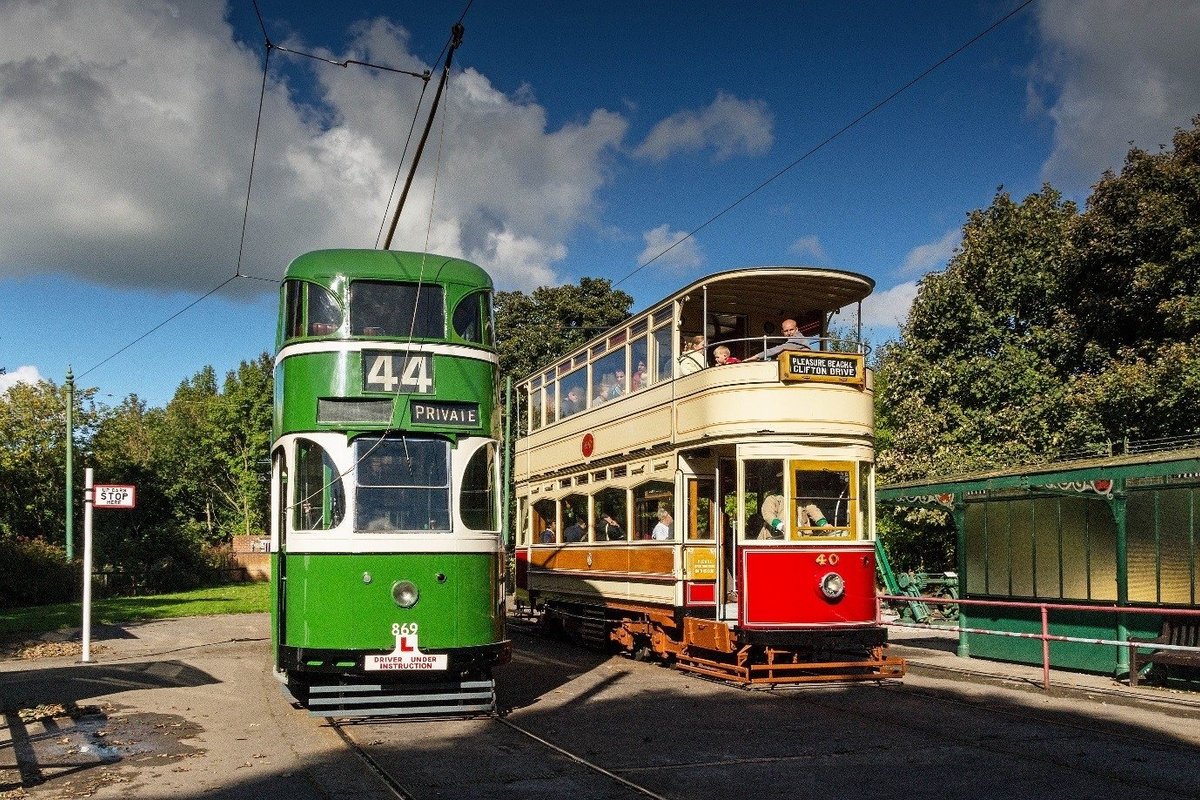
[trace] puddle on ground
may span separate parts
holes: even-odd
[[[8,718],[9,723],[0,734],[0,798],[23,796],[23,791],[52,782],[70,796],[87,796],[103,785],[128,781],[114,767],[166,765],[204,751],[185,742],[204,732],[200,726],[177,715],[153,713],[124,713],[119,705],[83,706],[50,704],[24,710]]]

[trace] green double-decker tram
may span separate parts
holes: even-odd
[[[322,716],[455,716],[494,711],[492,667],[509,659],[510,646],[504,635],[503,547],[500,535],[497,382],[491,279],[481,268],[461,260],[431,254],[368,250],[325,250],[302,255],[289,265],[282,289],[276,353],[272,504],[273,639],[276,671],[297,700]]]

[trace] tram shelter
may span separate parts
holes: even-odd
[[[1184,449],[1108,456],[881,486],[877,493],[878,511],[924,508],[947,512],[956,528],[959,596],[965,599],[1123,608],[1196,608],[1200,587],[1197,559],[1200,533],[1200,446]],[[1041,631],[1040,612],[1034,608],[961,607],[958,655],[1027,663],[1042,663],[1040,640],[974,633],[965,628],[1037,634]],[[1161,617],[1156,614],[1055,610],[1050,615],[1050,634],[1093,639],[1153,638],[1160,631]],[[1051,643],[1051,666],[1120,676],[1128,672],[1128,648],[1069,642]]]

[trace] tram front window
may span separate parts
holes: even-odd
[[[295,529],[303,531],[326,530],[336,527],[341,523],[344,513],[344,493],[341,476],[328,453],[319,445],[304,438],[297,441],[297,462],[293,522]]]
[[[360,531],[448,532],[450,528],[449,443],[443,440],[416,438],[381,439],[372,437],[355,440],[355,460],[357,464],[356,529]]]
[[[351,332],[356,335],[440,339],[445,338],[445,319],[443,289],[439,285],[399,283],[360,280],[352,283],[350,304]]]
[[[787,530],[787,516],[784,498],[783,461],[776,459],[762,460],[749,460],[745,462],[745,511],[747,522],[745,529],[745,538],[762,540],[785,539]]]
[[[853,538],[856,514],[854,490],[850,465],[837,465],[808,462],[796,462],[792,464],[793,486],[793,504],[794,538]]]

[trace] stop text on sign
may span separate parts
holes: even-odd
[[[132,485],[94,485],[93,490],[93,504],[95,508],[131,509],[135,507],[136,501],[136,487]]]

